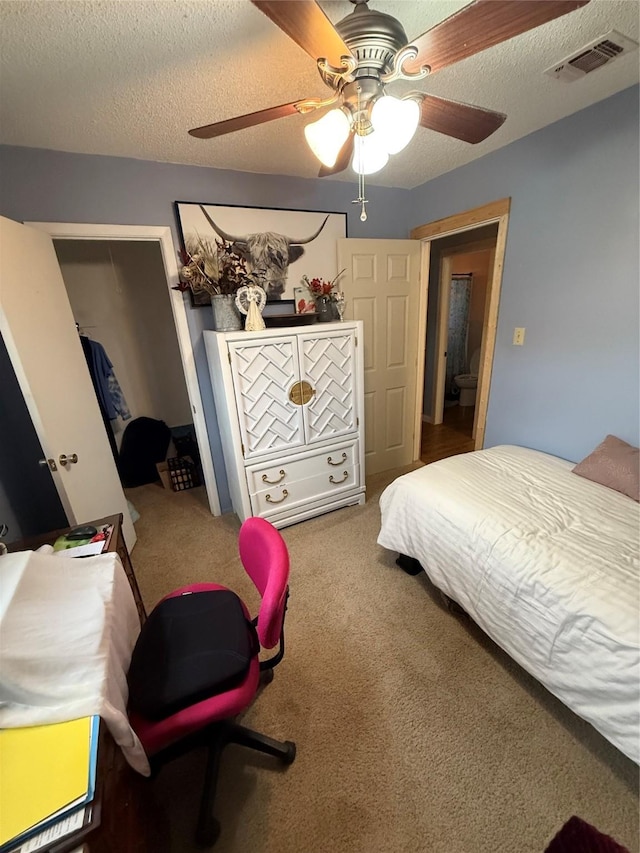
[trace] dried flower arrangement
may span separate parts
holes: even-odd
[[[180,281],[174,289],[184,292],[190,289],[194,294],[206,293],[210,296],[219,295],[233,295],[243,285],[262,285],[264,270],[249,271],[245,259],[232,250],[232,244],[222,240],[212,240],[198,237],[196,244],[188,244],[186,248],[180,251],[182,266],[179,273]]]

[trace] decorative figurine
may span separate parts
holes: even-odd
[[[266,303],[266,292],[261,286],[255,285],[245,285],[238,289],[236,295],[235,302],[240,312],[247,316],[245,323],[245,331],[261,331],[266,328],[264,320],[261,313]]]

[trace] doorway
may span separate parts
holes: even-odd
[[[411,232],[411,237],[423,241],[423,274],[428,283],[425,315],[423,322],[422,404],[417,411],[415,458],[427,461],[483,447],[494,351],[510,202],[508,198],[418,227]],[[473,402],[473,418],[460,410],[468,407],[445,406],[447,378],[448,304],[450,282],[455,272],[473,273],[475,269],[477,303],[474,307],[474,332],[470,337],[470,326],[466,331],[463,365],[470,374],[470,359],[477,350],[478,367],[476,389],[466,389],[464,403]],[[423,448],[423,434],[430,430],[436,444],[436,448]],[[450,403],[457,392],[454,373],[450,369],[449,384]],[[457,420],[452,434],[447,435],[449,426],[445,421]],[[469,269],[458,269],[460,255],[464,259],[461,264]],[[479,326],[480,313],[483,321]]]
[[[129,424],[137,422],[134,430],[143,424],[138,418],[151,418],[159,429],[163,423],[171,430],[168,456],[189,455],[199,468],[199,454],[174,325],[166,292],[166,280],[159,244],[148,241],[53,240],[54,247],[91,376],[97,378],[94,364],[114,365],[105,407],[102,393],[96,394],[116,465],[124,487],[130,486],[132,462],[136,478],[146,480],[155,475],[154,459],[144,465],[131,458],[131,453],[120,455],[124,434]]]
[[[475,407],[479,358],[483,335],[487,282],[493,260],[495,237],[484,244],[479,242],[451,244],[451,240],[434,241],[433,249],[436,259],[440,252],[441,262],[432,266],[436,279],[433,284],[431,306],[434,322],[428,321],[428,327],[436,329],[436,347],[426,347],[425,362],[425,392],[423,400],[423,419],[420,458],[426,462],[474,449]]]
[[[435,330],[434,341],[427,341],[425,351],[425,375],[422,420],[422,440],[420,458],[432,457],[439,447],[449,455],[474,449],[477,425],[476,404],[480,355],[484,338],[488,285],[492,277],[498,226],[493,224],[481,228],[433,241],[431,246],[432,260],[429,287],[430,297],[427,327]],[[446,437],[446,448],[441,446]]]
[[[164,271],[164,282],[173,318],[184,379],[190,404],[192,419],[199,453],[209,509],[213,515],[221,515],[221,509],[217,484],[192,347],[183,295],[171,288],[178,283],[178,270],[175,250],[170,228],[165,226],[106,225],[46,222],[28,222],[24,224],[46,232],[56,241],[128,241],[153,243],[159,247]]]

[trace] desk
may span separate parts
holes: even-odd
[[[86,523],[98,528],[105,525],[113,525],[114,529],[110,540],[105,552],[114,552],[118,553],[131,587],[142,626],[147,616],[131,561],[122,532],[122,514],[118,514],[91,521]],[[58,537],[69,532],[73,528],[67,527],[14,542],[7,545],[9,553],[28,550],[35,550],[45,544],[53,545]]]
[[[169,835],[166,815],[156,806],[152,786],[149,781],[131,769],[105,725],[101,721],[100,730],[96,790],[94,801],[94,818],[91,824],[68,838],[54,844],[42,853],[73,853],[84,844],[87,853],[168,853]],[[141,623],[147,618],[131,561],[121,533],[122,515],[116,515],[89,522],[95,526],[114,524],[114,530],[106,551],[118,553],[131,587]],[[45,544],[51,544],[70,527],[15,542],[7,546],[10,552],[33,550]]]

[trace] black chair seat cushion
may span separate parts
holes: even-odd
[[[130,709],[149,719],[160,720],[202,700],[227,691],[240,684],[246,675],[251,661],[260,650],[255,627],[247,620],[239,597],[230,590],[211,590],[167,598],[154,609],[142,628],[134,649],[128,674]]]

